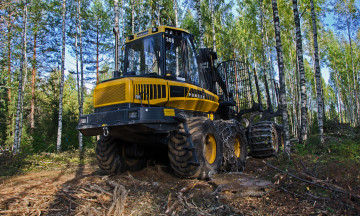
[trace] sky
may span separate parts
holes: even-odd
[[[70,55],[69,51],[69,47],[67,45],[66,49],[65,58],[65,74],[66,76],[69,74],[68,71],[76,71],[76,63],[75,58]],[[327,14],[325,18],[324,17],[324,22],[329,28],[333,28],[333,25],[335,21],[332,14]],[[321,70],[322,76],[327,84],[328,84],[329,79],[330,75],[329,70],[330,69],[325,66],[322,66]],[[236,6],[232,8],[232,11],[236,17],[238,14],[236,10],[237,8],[237,6]],[[91,83],[86,83],[86,87],[89,89],[93,88],[93,84]],[[358,8],[360,8],[360,0],[355,0],[356,3],[355,3]],[[184,4],[180,3],[179,5],[181,6]],[[182,0],[179,1],[182,2]]]

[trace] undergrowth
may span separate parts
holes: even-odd
[[[86,164],[93,163],[96,158],[95,153],[93,148],[86,148],[81,155],[78,150],[71,150],[62,152],[58,154],[56,153],[36,153],[32,154],[20,153],[14,156],[10,153],[6,152],[0,155],[0,177],[18,175],[27,173],[33,171],[47,170],[66,167],[70,168],[82,164]]]
[[[306,144],[297,144],[295,147],[295,151],[297,155],[302,156],[307,156],[311,155],[315,158],[320,159],[326,161],[333,160],[331,161],[350,162],[360,162],[360,140],[354,139],[347,137],[337,138],[339,137],[326,137],[323,145],[317,136],[313,135],[314,136],[310,136]]]

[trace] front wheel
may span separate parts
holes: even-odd
[[[118,174],[123,172],[127,170],[134,171],[142,169],[145,161],[143,157],[139,157],[139,147],[135,144],[130,143],[126,143],[113,137],[107,137],[101,136],[100,140],[98,140],[96,148],[96,155],[98,162],[99,167],[108,174]]]
[[[168,154],[171,166],[176,174],[181,177],[188,178],[193,178],[206,179],[219,170],[222,159],[222,145],[220,137],[214,125],[213,121],[204,117],[195,117],[187,120],[190,136],[189,138],[185,135],[184,125],[180,124],[179,131],[172,133],[169,140],[168,147],[169,151]],[[192,150],[188,139],[190,138],[194,146]]]

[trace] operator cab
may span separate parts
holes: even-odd
[[[154,77],[185,82],[197,85],[198,86],[203,87],[204,80],[200,76],[196,50],[193,41],[193,35],[182,29],[166,26],[162,26],[149,29],[133,35],[128,36],[126,40],[124,66],[123,74],[113,78],[130,77]]]

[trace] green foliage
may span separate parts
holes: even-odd
[[[95,156],[94,148],[85,148],[83,153],[81,153],[77,150],[70,150],[59,153],[38,153],[34,154],[24,153],[20,153],[14,156],[8,152],[0,154],[0,177],[4,177],[22,174],[33,171],[45,170],[64,169],[70,169],[77,166],[81,164],[86,164],[93,163],[96,157]]]
[[[352,162],[359,163],[360,159],[360,141],[357,139],[352,139],[348,137],[338,138],[334,137],[328,138],[324,145],[322,145],[318,136],[313,135],[308,138],[306,144],[296,144],[296,151],[299,155],[303,156],[308,155],[321,156],[321,161],[326,161],[333,160],[331,161]]]

